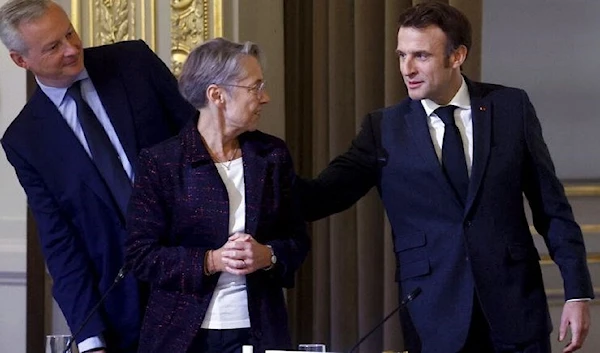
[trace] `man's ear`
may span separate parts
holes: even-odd
[[[18,66],[25,69],[28,69],[29,67],[25,58],[22,54],[13,50],[11,50],[9,54],[13,62]]]
[[[467,57],[468,50],[464,45],[460,45],[451,55],[451,66],[454,68],[459,68],[463,64]]]

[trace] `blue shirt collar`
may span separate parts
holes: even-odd
[[[66,94],[68,87],[63,87],[65,88],[47,86],[41,83],[39,79],[36,76],[36,81],[40,88],[48,97],[53,103],[58,108],[62,103]],[[80,74],[79,73],[73,82],[88,79],[89,75],[85,67]]]

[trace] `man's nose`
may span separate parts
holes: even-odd
[[[407,58],[402,61],[401,60],[400,67],[401,73],[406,76],[410,76],[414,74],[415,72],[415,68],[414,61],[408,58]]]
[[[74,41],[70,41],[66,39],[65,40],[65,54],[66,56],[73,55],[77,54],[79,51],[79,45]]]

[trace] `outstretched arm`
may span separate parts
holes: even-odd
[[[295,181],[295,186],[301,201],[301,205],[305,220],[314,221],[349,208],[368,192],[378,181],[380,165],[385,161],[380,144],[380,113],[367,115],[363,121],[360,131],[353,141],[348,151],[337,157],[314,179],[310,180],[297,177]]]

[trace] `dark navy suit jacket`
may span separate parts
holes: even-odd
[[[229,234],[229,204],[227,190],[196,128],[196,122],[191,122],[178,136],[140,153],[138,175],[130,205],[128,221],[129,233],[126,258],[137,278],[151,283],[151,291],[140,340],[140,353],[186,352],[200,328],[218,280],[219,275],[205,276],[204,271],[204,258],[207,250],[220,248],[227,241]],[[269,271],[259,270],[246,276],[251,341],[256,353],[266,349],[291,349],[286,308],[282,287],[293,287],[295,271],[299,268],[309,249],[309,241],[301,215],[292,194],[293,165],[288,151],[283,141],[275,137],[256,131],[243,133],[239,138],[243,159],[246,205],[245,232],[253,236],[259,243],[271,245],[277,257],[277,265]]]
[[[552,257],[559,267],[564,281],[565,299],[593,297],[581,231],[574,218],[562,186],[557,177],[533,107],[524,90],[467,81],[472,109],[474,156],[466,207],[458,200],[444,175],[433,146],[425,112],[420,102],[408,98],[397,105],[368,114],[349,151],[337,158],[313,181],[299,184],[308,219],[315,219],[347,208],[374,186],[378,189],[391,224],[397,263],[396,279],[404,296],[417,287],[422,287],[422,294],[409,304],[409,313],[422,344],[423,352],[454,352],[460,350],[468,333],[475,290],[495,338],[506,344],[526,342],[547,337],[551,327],[537,250],[534,245],[524,210],[524,194],[528,200],[536,229],[543,236]],[[406,338],[409,349],[413,347],[410,335]]]
[[[53,293],[71,329],[75,331],[111,284],[124,262],[125,218],[119,210],[90,158],[56,107],[44,93],[38,88],[16,119],[11,124],[1,140],[8,159],[16,170],[19,180],[27,195],[29,205],[37,222],[42,250],[53,281]],[[85,66],[128,157],[134,166],[141,148],[148,147],[176,134],[193,115],[195,111],[178,93],[176,81],[162,61],[141,41],[136,41],[86,49],[84,53]],[[104,333],[109,351],[125,352],[134,350],[138,338],[141,314],[137,283],[133,276],[127,276],[108,296],[105,303],[91,319],[77,338],[78,341]]]

